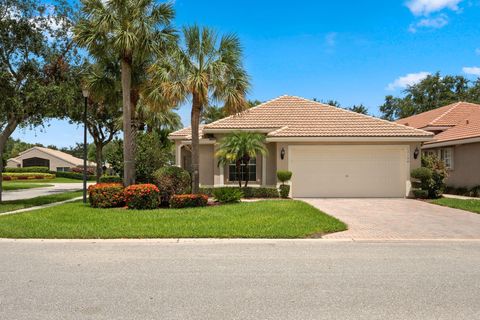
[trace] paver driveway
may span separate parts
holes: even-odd
[[[471,213],[461,210],[439,206],[420,201],[408,199],[300,199],[339,219],[348,224],[349,230],[324,236],[323,238],[330,239],[378,240],[382,239],[393,240],[434,239],[480,239],[480,214]]]

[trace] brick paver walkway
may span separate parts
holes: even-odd
[[[336,217],[344,222],[349,226],[349,230],[342,232],[330,234],[322,237],[328,239],[379,240],[406,240],[429,239],[480,239],[480,214],[473,213],[461,210],[439,206],[416,200],[406,199],[301,199],[326,213]]]

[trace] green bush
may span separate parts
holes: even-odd
[[[105,176],[101,176],[99,180],[100,183],[123,183],[123,179],[122,178],[118,176],[104,175]]]
[[[82,173],[70,172],[59,172],[51,171],[50,173],[57,175],[55,176],[65,178],[79,180],[83,180],[83,175]],[[95,180],[95,176],[91,175],[87,175],[87,180]]]
[[[443,193],[445,189],[445,180],[447,176],[447,172],[443,163],[435,156],[422,156],[422,167],[414,169],[411,173],[411,177],[419,181],[414,181],[413,186],[417,188],[420,187],[420,189],[428,192],[428,198],[439,198]]]
[[[276,174],[277,174],[277,179],[284,184],[291,179],[292,175],[292,172],[283,170],[278,170]]]
[[[456,193],[457,195],[466,196],[470,193],[469,192],[468,188],[464,187],[460,187],[456,189]]]
[[[121,207],[125,205],[124,188],[122,184],[114,183],[109,183],[107,184],[98,184],[92,185],[88,187],[88,192],[90,205],[95,208],[106,208]]]
[[[428,190],[414,189],[412,191],[415,197],[415,198],[422,199],[427,199],[428,197]]]
[[[8,173],[49,173],[49,168],[47,167],[41,167],[35,166],[37,167],[30,167],[10,168],[6,167],[4,171]]]
[[[290,190],[290,186],[288,185],[280,185],[279,190],[280,190],[280,194],[281,198],[283,198],[285,199],[289,197]]]
[[[159,190],[156,185],[150,184],[139,184],[135,185],[131,185],[124,190],[125,201],[128,208],[131,209],[143,210],[146,209],[154,209],[158,207],[160,203],[160,194]]]
[[[242,188],[235,186],[227,186],[223,187],[201,187],[200,192],[209,196],[212,197],[214,196],[214,190],[223,188],[236,189],[243,193],[243,198],[279,198],[279,192],[277,188],[273,187],[242,187]]]
[[[476,186],[472,188],[469,191],[469,196],[474,197],[480,197],[480,186]]]
[[[239,202],[243,195],[242,191],[238,188],[235,188],[226,187],[222,188],[217,188],[213,190],[213,195],[216,201],[222,203],[232,203]]]
[[[162,202],[168,203],[170,199],[173,195],[184,194],[190,191],[191,185],[191,178],[189,172],[179,167],[173,166],[169,166],[158,169],[153,175],[154,182],[161,192]]]
[[[7,181],[14,180],[30,180],[47,179],[51,179],[55,178],[55,175],[47,173],[29,172],[13,172],[9,173],[2,173],[3,180]]]
[[[208,196],[204,194],[183,194],[181,195],[173,195],[170,199],[170,207],[173,208],[180,208],[201,207],[206,206],[208,203]]]

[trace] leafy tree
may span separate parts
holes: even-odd
[[[122,101],[123,109],[124,155],[124,183],[127,187],[135,182],[135,130],[132,126],[132,117],[135,113],[134,108],[138,99],[138,92],[132,89],[132,75],[135,71],[134,67],[141,66],[155,54],[162,55],[163,50],[173,38],[174,30],[170,27],[170,23],[174,16],[173,4],[158,4],[153,0],[128,1],[120,0],[103,1],[99,0],[82,0],[82,9],[83,15],[75,29],[75,39],[81,45],[87,48],[94,58],[101,59],[109,55],[117,57],[121,68]]]
[[[212,29],[195,26],[183,28],[184,45],[176,50],[166,59],[159,59],[151,69],[152,81],[150,88],[150,93],[146,94],[147,99],[150,99],[160,92],[167,102],[175,102],[179,104],[190,99],[192,103],[191,112],[192,144],[192,193],[199,193],[199,126],[203,109],[212,100],[223,101],[225,110],[229,114],[235,113],[247,108],[245,95],[249,86],[249,80],[242,62],[242,51],[239,39],[234,35],[225,35],[218,40],[217,33]]]
[[[3,0],[0,9],[0,95],[0,151],[2,157],[8,139],[17,127],[34,126],[42,125],[46,118],[55,116],[66,106],[74,104],[78,98],[77,88],[68,84],[74,81],[74,75],[70,68],[74,53],[69,36],[72,12],[67,3],[62,1],[53,2],[47,6],[32,0]],[[0,202],[2,188],[0,179]],[[0,164],[3,168],[3,160]]]
[[[362,104],[358,104],[360,105],[354,105],[351,107],[345,109],[362,114],[367,115],[368,115],[368,109]]]
[[[233,132],[222,139],[216,154],[219,160],[219,165],[229,164],[234,162],[236,166],[238,181],[240,188],[242,183],[241,167],[245,165],[245,183],[244,187],[248,187],[249,177],[249,166],[247,165],[251,159],[255,159],[258,153],[264,156],[268,153],[265,144],[265,135],[251,132]]]
[[[391,95],[386,96],[384,104],[379,107],[382,114],[382,118],[389,120],[394,120],[407,117],[435,109],[453,103],[460,101],[464,101],[477,103],[480,102],[480,84],[478,80],[472,84],[469,80],[462,76],[441,76],[439,72],[428,76],[417,84],[407,87],[404,91],[403,97],[394,97]]]

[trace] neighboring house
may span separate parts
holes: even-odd
[[[52,171],[69,171],[75,167],[83,166],[83,159],[77,158],[69,154],[60,151],[36,146],[22,152],[15,158],[8,159],[6,167],[28,167],[37,166],[48,167]],[[88,166],[96,165],[89,161]]]
[[[410,170],[420,166],[420,157],[417,157],[421,143],[432,139],[433,135],[428,132],[301,98],[289,96],[282,96],[233,116],[228,117],[201,127],[200,154],[200,183],[205,186],[235,185],[237,180],[234,164],[219,167],[215,154],[220,139],[231,132],[239,130],[257,132],[265,134],[268,153],[266,157],[259,156],[250,162],[250,179],[253,185],[277,185],[276,170],[289,170],[293,172],[291,193],[295,197],[407,197],[411,191]],[[186,128],[170,134],[169,138],[175,142],[176,150],[176,164],[189,170],[191,162],[191,128]]]
[[[398,120],[397,123],[433,132],[435,135],[434,139],[425,143],[422,148],[424,153],[435,154],[444,162],[449,172],[449,176],[447,179],[447,185],[455,187],[465,187],[469,188],[480,185],[480,105],[471,103],[459,102],[413,116]]]

